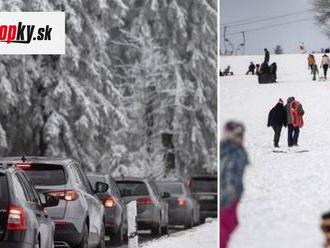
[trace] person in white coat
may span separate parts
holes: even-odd
[[[324,77],[326,80],[327,78],[327,72],[330,64],[330,60],[329,58],[325,53],[322,57],[320,69],[321,68],[323,67]]]

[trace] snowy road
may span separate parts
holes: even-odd
[[[139,235],[139,247],[146,248],[181,248],[189,246],[189,248],[216,248],[217,246],[218,221],[214,219],[209,219],[205,224],[198,226],[188,230],[185,230],[181,228],[171,228],[168,236],[164,236],[157,239],[152,239],[150,234]],[[127,245],[119,247],[122,248],[127,248]]]
[[[271,56],[271,62],[277,62],[279,72],[277,84],[258,85],[256,76],[245,76],[244,74],[250,61],[261,62],[262,57],[225,57],[220,60],[222,70],[228,63],[232,66],[235,76],[221,78],[220,89],[220,127],[229,119],[242,120],[246,125],[247,131],[246,144],[251,160],[251,165],[248,169],[245,179],[245,193],[239,209],[240,226],[235,233],[229,247],[238,248],[291,248],[295,247],[304,248],[322,247],[322,238],[319,227],[321,213],[330,209],[330,82],[311,81],[311,76],[307,70],[306,55],[282,55],[280,56]],[[274,106],[280,97],[285,100],[290,96],[294,96],[302,103],[305,110],[305,125],[302,129],[299,144],[305,149],[310,149],[309,153],[292,153],[276,154],[272,152],[272,130],[266,127],[268,111]],[[279,146],[286,147],[287,130],[283,129]],[[317,56],[318,64],[321,56]]]

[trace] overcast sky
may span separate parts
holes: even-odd
[[[258,54],[263,53],[263,48],[267,47],[272,53],[276,45],[281,45],[285,53],[298,53],[300,43],[304,42],[308,51],[317,51],[324,47],[330,47],[330,40],[321,31],[321,27],[315,23],[312,11],[305,12],[276,19],[234,27],[228,27],[227,34],[273,25],[305,19],[309,20],[299,22],[252,32],[246,32],[246,54]],[[221,27],[220,32],[221,46],[223,49],[223,24],[242,20],[253,21],[266,18],[270,18],[291,13],[304,11],[312,8],[311,0],[224,0],[220,0],[220,23]],[[242,34],[236,35],[227,35],[236,48],[242,41]]]

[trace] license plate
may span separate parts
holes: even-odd
[[[202,200],[213,200],[214,198],[214,196],[204,195],[206,196],[199,196],[199,199]]]

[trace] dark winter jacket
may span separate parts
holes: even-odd
[[[270,66],[269,68],[268,63],[262,63],[260,68],[261,74],[269,74],[270,72]]]
[[[254,64],[250,64],[249,69],[249,71],[253,71],[253,73],[255,69],[255,65]]]
[[[229,139],[221,141],[220,146],[220,208],[232,206],[231,205],[235,202],[239,201],[243,192],[243,176],[245,168],[248,164],[248,157],[246,152],[244,148],[233,141]]]
[[[270,72],[271,74],[275,74],[276,76],[277,68],[277,64],[276,63],[272,63],[270,66]]]
[[[277,103],[270,111],[268,117],[268,121],[267,126],[270,127],[287,125],[287,114],[285,108],[282,103]]]

